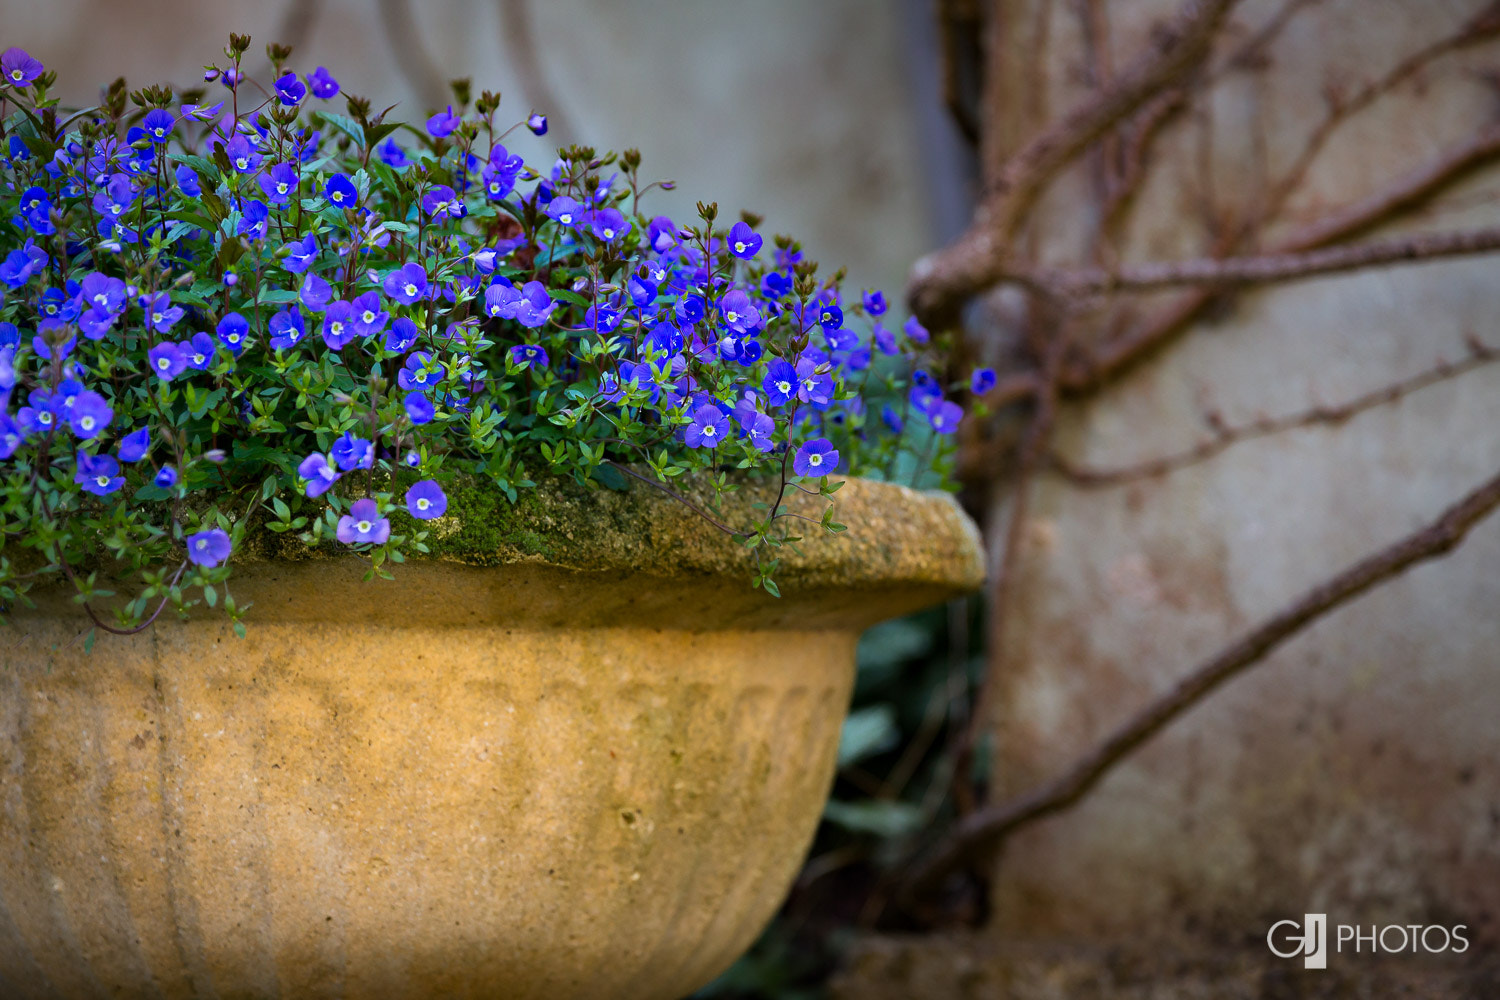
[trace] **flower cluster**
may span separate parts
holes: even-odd
[[[780,481],[761,523],[732,527],[757,556],[756,583],[770,590],[787,491],[831,494],[834,474],[937,468],[962,412],[955,398],[992,387],[991,372],[948,387],[937,373],[938,346],[914,319],[895,325],[880,291],[845,294],[840,274],[824,280],[790,237],[763,238],[753,214],[725,226],[709,203],[688,223],[645,211],[646,195],[671,183],[642,183],[639,154],[566,148],[548,170],[533,170],[503,144],[515,127],[545,134],[546,118],[534,112],[507,131],[496,125],[499,98],[455,81],[454,103],[419,126],[389,122],[362,98],[344,95],[326,68],[294,73],[285,47],[269,47],[275,79],[264,87],[240,71],[250,39],[232,35],[224,66],[209,68],[198,91],[110,86],[100,107],[65,114],[47,94],[55,80],[33,56],[13,47],[0,56],[0,174],[0,602],[15,602],[34,582],[65,575],[102,628],[139,629],[166,605],[215,604],[248,524],[370,554],[372,571],[426,549],[426,522],[443,517],[456,476],[491,484],[513,501],[542,474],[617,488],[692,474],[711,478],[716,496],[755,476]],[[92,566],[116,578],[136,574],[140,591],[105,625],[87,602],[103,595]]]

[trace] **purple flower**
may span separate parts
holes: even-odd
[[[747,222],[740,221],[733,226],[728,235],[728,241],[731,252],[734,256],[743,259],[750,259],[755,257],[759,252],[763,244],[763,239],[751,229]]]
[[[839,454],[827,438],[816,438],[806,442],[798,449],[793,460],[793,467],[796,475],[806,477],[817,477],[829,474],[836,470],[839,460]]]
[[[369,291],[357,297],[352,304],[352,325],[357,335],[366,338],[377,335],[385,329],[388,319],[388,313],[381,308],[380,294],[375,291]]]
[[[304,321],[299,308],[295,306],[275,314],[269,321],[269,329],[271,334],[270,347],[276,350],[285,350],[293,348],[301,341],[306,331]]]
[[[197,173],[190,167],[184,164],[178,166],[174,172],[174,176],[181,191],[185,196],[192,198],[199,198],[202,194],[201,186]]]
[[[583,208],[575,199],[565,195],[561,195],[552,199],[545,211],[546,215],[561,225],[570,226],[579,222],[583,217]]]
[[[320,99],[330,99],[338,94],[340,87],[338,81],[332,77],[324,67],[320,66],[312,73],[307,75],[305,79],[314,96]]]
[[[342,474],[334,468],[321,453],[312,453],[298,465],[298,474],[306,482],[305,495],[312,499],[324,494]]]
[[[0,412],[0,460],[7,459],[11,457],[21,445],[24,436],[17,424],[8,414]]]
[[[873,328],[873,342],[883,355],[892,356],[897,354],[899,350],[894,334],[877,322]]]
[[[432,364],[431,354],[426,351],[415,351],[405,362],[403,368],[396,374],[399,387],[406,390],[425,390],[438,382],[442,376],[441,366]]]
[[[724,296],[720,303],[720,309],[725,322],[735,332],[743,334],[753,332],[761,327],[761,317],[749,295],[743,290],[735,289]]]
[[[141,125],[153,143],[161,144],[167,141],[175,126],[176,118],[169,110],[158,108],[147,113],[142,120]]]
[[[90,456],[80,451],[77,455],[77,466],[74,481],[86,491],[97,496],[106,496],[115,492],[123,486],[124,478],[118,475],[120,467],[116,459],[108,455]]]
[[[627,289],[633,303],[638,306],[644,307],[650,304],[656,297],[658,293],[658,285],[637,276],[632,275],[627,284]]]
[[[148,328],[160,333],[166,333],[185,314],[183,308],[172,305],[168,293],[162,292],[152,296],[142,296],[140,303],[145,313]]]
[[[406,504],[408,512],[413,518],[425,520],[442,517],[446,511],[448,502],[446,495],[435,480],[427,479],[414,484],[406,493]]]
[[[213,569],[228,559],[232,550],[232,545],[228,534],[220,528],[212,528],[189,536],[186,540],[187,557],[193,564]]]
[[[174,467],[170,465],[164,465],[157,472],[153,479],[153,483],[159,488],[166,490],[172,489],[176,484],[178,480],[178,475]]]
[[[685,431],[685,443],[692,448],[715,448],[731,436],[732,426],[729,417],[713,403],[705,403],[697,408],[693,414],[692,421]]]
[[[377,502],[372,499],[366,498],[355,502],[351,507],[349,514],[342,516],[337,525],[336,536],[340,542],[347,544],[369,543],[382,544],[389,538],[390,530],[389,519],[380,517]]]
[[[444,185],[435,185],[422,196],[422,211],[438,220],[445,216],[462,219],[466,214],[466,208],[462,200],[451,187]]]
[[[762,387],[771,406],[780,406],[786,403],[796,394],[798,383],[797,371],[789,362],[782,358],[775,358],[769,363]]]
[[[539,369],[546,369],[549,364],[549,357],[545,349],[538,345],[522,344],[511,347],[509,351],[511,362],[518,367],[529,367]]]
[[[10,252],[3,263],[0,263],[0,278],[9,288],[18,288],[27,283],[34,274],[46,267],[49,261],[48,255],[34,244],[34,240],[28,239],[24,246]]]
[[[258,177],[257,182],[270,204],[280,207],[288,204],[292,195],[296,193],[298,186],[298,171],[288,163],[278,163],[267,172]]]
[[[214,340],[205,332],[199,332],[194,334],[190,340],[179,345],[182,351],[182,355],[187,366],[196,370],[205,370],[210,366],[216,349]]]
[[[307,88],[298,78],[294,72],[289,71],[276,80],[274,86],[281,103],[285,106],[297,106],[307,94]]]
[[[308,232],[302,239],[290,241],[284,247],[288,252],[281,263],[290,273],[299,274],[307,271],[315,261],[319,251],[314,233]],[[307,280],[323,281],[314,275],[309,275]],[[328,287],[324,281],[324,288]]]
[[[389,137],[376,148],[377,157],[386,165],[394,170],[400,170],[410,165],[402,147],[394,139]]]
[[[539,136],[546,135],[548,128],[548,124],[546,116],[539,113],[533,112],[528,117],[526,122],[527,126],[535,135]]]
[[[831,401],[835,388],[833,379],[828,373],[819,371],[820,366],[813,358],[803,357],[798,361],[795,369],[798,377],[797,395],[800,400],[817,405],[827,404]]]
[[[358,201],[358,191],[349,177],[341,173],[331,176],[325,184],[325,195],[329,201],[336,206],[343,208],[352,208]]]
[[[216,333],[220,342],[233,354],[238,356],[245,347],[245,339],[249,329],[249,324],[245,317],[237,312],[230,312],[224,316],[216,326]]]
[[[918,345],[926,345],[930,340],[930,335],[926,328],[914,317],[909,317],[903,326],[903,331],[909,340]]]
[[[525,327],[534,329],[543,326],[557,305],[551,298],[545,286],[539,281],[533,280],[525,284],[522,289],[515,318]]]
[[[425,270],[421,264],[412,262],[387,275],[382,286],[387,296],[402,304],[411,305],[426,296],[429,286]]]
[[[414,321],[406,317],[400,317],[393,322],[387,334],[385,345],[385,349],[393,353],[403,353],[414,344],[420,332]]]
[[[225,145],[225,151],[234,170],[242,174],[256,172],[264,158],[254,148],[247,137],[243,135],[236,135]]]
[[[888,308],[886,300],[882,292],[878,290],[873,290],[863,294],[863,303],[868,316],[877,317],[884,314]]]
[[[664,253],[677,245],[677,232],[676,225],[670,217],[662,216],[652,217],[648,225],[647,239],[652,249],[659,253]]]
[[[22,87],[27,86],[44,72],[44,65],[19,47],[10,47],[0,54],[0,70],[6,82],[12,85]]]
[[[144,426],[136,431],[121,438],[117,450],[120,461],[128,463],[138,462],[149,454],[151,446],[149,428]]]
[[[86,390],[78,394],[69,412],[69,425],[75,436],[82,440],[90,440],[98,436],[112,422],[113,412],[107,401],[97,393]]]
[[[462,122],[461,116],[453,114],[452,106],[448,105],[445,111],[433,115],[427,121],[426,126],[430,134],[436,138],[444,138],[448,136],[460,126]]]
[[[981,396],[992,390],[997,382],[997,376],[995,370],[988,368],[978,368],[973,371],[971,378],[971,392],[977,396]]]
[[[959,405],[951,401],[942,400],[935,403],[928,412],[928,419],[933,430],[940,434],[950,434],[955,432],[963,416],[963,411]]]
[[[354,315],[354,307],[349,301],[339,300],[328,305],[322,330],[322,338],[330,350],[341,351],[355,336]]]
[[[309,273],[304,279],[299,291],[299,298],[302,304],[315,311],[322,310],[328,303],[332,295],[332,289],[328,282],[317,275]]]
[[[887,405],[882,407],[881,420],[892,433],[900,434],[904,427],[904,420],[891,406]]]
[[[631,226],[618,209],[609,208],[592,213],[590,220],[590,227],[595,237],[607,243],[615,241],[623,237],[631,231]]]
[[[406,414],[414,425],[424,425],[432,421],[435,416],[435,408],[432,402],[420,391],[410,391],[405,397],[403,403]]]
[[[819,323],[826,331],[837,330],[841,328],[843,323],[843,313],[837,304],[830,303],[823,306],[819,313]]]
[[[375,454],[373,443],[367,439],[355,437],[353,432],[346,432],[335,441],[331,451],[331,456],[341,471],[349,471],[359,468],[368,469],[373,467]]]

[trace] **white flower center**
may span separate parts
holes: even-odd
[[[416,505],[419,510],[426,511],[430,506],[430,501],[425,498],[417,499]]]
[[[161,323],[163,318],[163,314],[159,312],[153,312],[152,317],[153,323]]]
[[[95,479],[96,484],[101,487],[107,487],[110,481],[109,477],[105,475],[97,475]]]
[[[158,367],[163,370],[168,370],[170,367],[170,361],[168,357],[163,357],[158,360]]]
[[[373,323],[376,314],[372,311],[367,309],[361,316],[366,324]]]
[[[743,241],[737,241],[735,244],[735,251],[741,253],[746,250],[747,244]]]
[[[86,431],[92,430],[95,425],[95,418],[86,415],[80,419],[79,423],[81,428]]]
[[[791,390],[791,384],[784,380],[777,383],[778,390],[783,394],[789,394]]]
[[[814,453],[809,456],[809,465],[816,467],[821,466],[824,457],[818,453]]]
[[[736,311],[731,310],[725,313],[726,321],[732,324],[738,321],[739,316]]]
[[[288,190],[288,185],[284,182],[279,182],[276,187],[278,194],[286,194]]]
[[[404,291],[406,295],[415,297],[417,294],[417,288],[413,283],[409,283],[404,286]]]
[[[363,534],[368,533],[371,529],[371,522],[367,520],[358,521],[356,526],[359,533]]]
[[[343,324],[337,321],[331,324],[331,332],[336,336],[341,335],[343,328]]]
[[[235,163],[238,169],[243,170],[247,169],[248,165],[248,159],[245,157],[240,157],[236,159]]]

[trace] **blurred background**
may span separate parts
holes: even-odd
[[[1049,779],[1207,657],[1334,572],[1427,522],[1500,465],[1500,366],[1489,365],[1500,307],[1494,257],[1475,256],[1407,268],[1366,270],[1206,297],[1148,350],[1061,400],[1041,470],[1018,467],[1017,442],[1032,415],[1025,405],[999,407],[964,434],[963,500],[984,527],[1001,589],[869,633],[828,816],[784,911],[754,950],[704,995],[739,998],[1385,996],[1500,997],[1500,525],[1482,523],[1451,558],[1419,568],[1319,622],[1127,758],[1077,807],[1025,828],[950,880],[920,913],[890,907],[890,879],[983,802],[1022,794]],[[117,74],[139,85],[216,60],[230,30],[295,45],[298,69],[324,65],[350,90],[414,119],[443,103],[449,77],[503,92],[502,116],[545,110],[553,129],[543,140],[515,132],[514,148],[539,165],[562,143],[643,150],[647,173],[679,183],[654,206],[682,218],[700,198],[765,214],[765,230],[799,236],[815,258],[900,301],[914,263],[967,228],[983,181],[997,187],[1008,157],[1170,40],[1181,0],[549,0],[33,1],[3,0],[4,35],[59,72],[64,100],[87,104]],[[1013,242],[1025,260],[1107,266],[1491,227],[1500,223],[1500,8],[1488,0],[1245,0],[1231,7],[1204,54],[1054,175]],[[1120,343],[1176,307],[1170,293],[1096,297],[1056,314],[1012,286],[985,290],[960,311],[968,360],[1033,373],[1059,329],[1080,353]],[[1268,925],[1307,912],[1329,912],[1331,923],[1467,924],[1476,943],[1469,956],[1389,955],[1310,978],[1265,950]],[[1207,444],[1202,458],[1147,475],[1132,467]],[[1060,472],[1125,470],[1103,483]]]

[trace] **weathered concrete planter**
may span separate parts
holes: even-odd
[[[265,557],[236,571],[235,596],[255,603],[243,641],[210,612],[126,640],[105,636],[85,655],[78,609],[60,602],[16,614],[0,646],[0,997],[279,997],[674,998],[705,984],[748,946],[783,898],[812,836],[829,784],[861,628],[977,586],[983,569],[972,526],[948,498],[853,480],[837,496],[847,535],[810,541],[785,564],[782,602],[749,589],[743,550],[682,506],[653,492],[556,494],[495,521],[461,497],[437,529],[451,539],[435,561],[398,567],[396,582],[362,583],[359,561]]]

